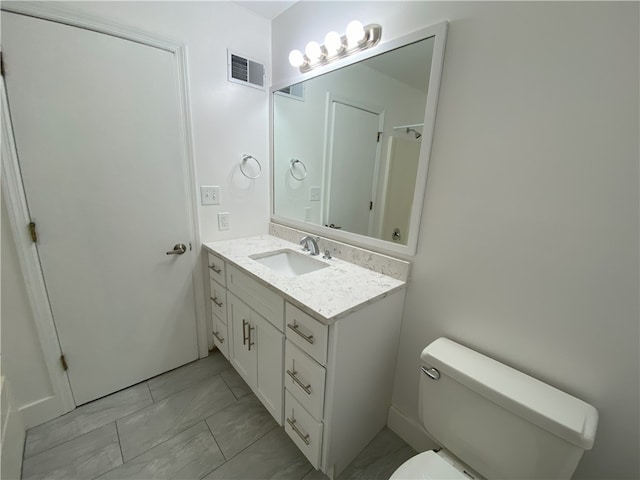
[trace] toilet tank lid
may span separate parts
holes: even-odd
[[[438,339],[425,348],[421,355],[421,359],[427,366],[436,368],[442,373],[509,411],[571,443],[586,450],[591,449],[594,443],[598,420],[597,410],[589,404],[560,390],[499,362],[443,337]]]

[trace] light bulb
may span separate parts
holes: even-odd
[[[340,52],[343,48],[341,36],[335,31],[329,31],[325,37],[324,42],[325,47],[329,56],[333,56]]]
[[[302,53],[299,50],[295,49],[297,50],[292,50],[289,55],[289,61],[292,66],[297,68],[301,66],[304,62],[304,57]]]
[[[359,20],[354,20],[349,23],[346,30],[346,34],[348,42],[348,46],[351,48],[357,46],[365,37],[365,32],[362,24]]]
[[[321,59],[322,55],[322,50],[318,42],[314,41],[310,41],[305,48],[305,53],[307,57],[308,57],[310,61],[315,62]]]

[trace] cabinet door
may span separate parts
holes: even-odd
[[[228,294],[228,305],[230,309],[230,315],[228,311],[229,322],[232,333],[231,363],[238,372],[253,390],[256,390],[257,380],[257,351],[255,326],[252,322],[251,317],[251,310],[241,301],[231,294]]]
[[[256,341],[258,345],[257,354],[257,383],[256,394],[268,410],[280,425],[283,425],[283,395],[284,335],[268,321],[253,311],[252,319],[256,327]]]

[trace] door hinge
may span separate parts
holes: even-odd
[[[64,355],[63,353],[60,357],[60,361],[63,369],[64,371],[68,371],[69,368],[66,360]]]
[[[383,132],[377,132],[377,142],[380,142],[381,137],[383,134]]]
[[[373,201],[370,201],[369,210],[372,210],[373,206]]]
[[[0,51],[0,76],[4,77],[5,75],[5,70],[3,53],[4,52]]]
[[[33,242],[33,243],[37,243],[38,239],[37,235],[36,226],[35,222],[30,222],[28,226],[31,238]]]

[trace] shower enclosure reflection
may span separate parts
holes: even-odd
[[[273,100],[274,214],[280,217],[324,226],[405,245],[407,242],[422,141],[422,133],[435,37],[430,37],[275,92]]]

